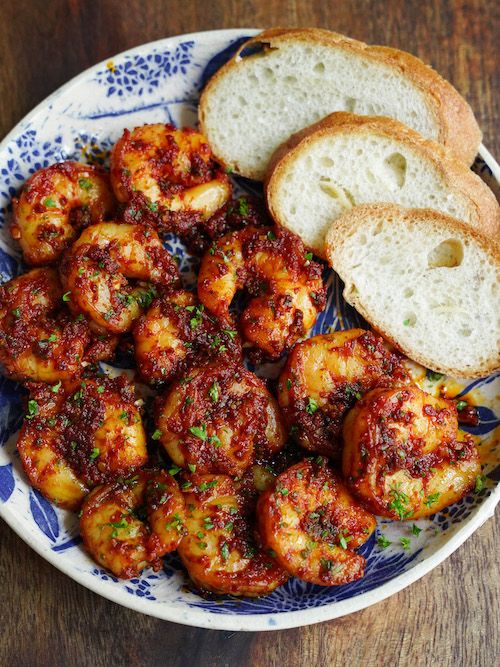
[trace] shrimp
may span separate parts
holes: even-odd
[[[343,429],[344,445],[342,466],[347,485],[366,507],[376,514],[398,520],[423,518],[457,501],[472,489],[480,470],[479,458],[471,436],[458,431],[457,411],[454,403],[441,398],[434,398],[415,386],[375,389],[367,393],[346,416]]]
[[[216,241],[202,259],[198,280],[198,296],[205,307],[223,321],[232,322],[229,308],[237,291],[246,287],[252,297],[240,316],[240,325],[244,338],[271,359],[277,358],[290,347],[313,326],[318,314],[325,306],[325,290],[321,276],[321,266],[312,260],[312,255],[306,252],[300,239],[283,228],[263,228],[249,227],[227,235]]]
[[[398,355],[390,351],[382,339],[375,334],[361,329],[354,329],[316,336],[297,344],[290,354],[279,379],[279,403],[288,424],[300,445],[310,451],[335,458],[339,456],[342,421],[346,412],[363,393],[377,386],[389,386],[407,381],[407,374]]]
[[[108,175],[102,168],[70,161],[65,161],[42,169],[33,174],[25,184],[18,198],[13,198],[13,220],[10,231],[13,238],[19,241],[23,252],[24,259],[29,265],[39,266],[57,261],[81,228],[88,225],[100,222],[112,214],[114,207],[114,200],[110,187]]]
[[[273,557],[263,551],[255,541],[243,498],[237,491],[233,479],[224,475],[205,475],[193,474],[182,485],[187,512],[186,525],[187,533],[178,547],[178,553],[194,584],[200,589],[217,593],[252,597],[268,594],[287,580],[288,576]]]
[[[168,382],[185,370],[194,360],[199,361],[212,358],[224,359],[225,357],[241,359],[241,344],[236,331],[228,328],[223,329],[219,327],[216,318],[208,314],[192,293],[182,289],[164,295],[154,300],[147,312],[136,321],[133,330],[137,367],[144,380],[155,384]]]
[[[131,330],[134,321],[151,302],[156,293],[156,286],[169,287],[178,282],[178,271],[175,262],[163,246],[156,232],[148,227],[108,222],[87,227],[73,245],[61,264],[61,276],[70,309],[76,313],[84,313],[103,330],[118,334]],[[130,280],[144,282],[131,285]]]
[[[320,458],[315,462],[306,460],[293,466],[277,477],[274,487],[261,494],[257,507],[257,516],[263,545],[274,554],[279,564],[291,574],[309,582],[321,585],[338,585],[355,581],[364,575],[365,558],[353,551],[366,541],[376,528],[376,520],[350,494],[334,473],[326,465],[326,459]]]
[[[0,360],[5,376],[21,381],[56,382],[60,380],[68,380],[80,375],[87,363],[109,358],[113,353],[118,340],[106,336],[99,341],[84,318],[72,318],[65,308],[62,289],[57,272],[52,268],[36,268],[0,286]]]
[[[140,413],[135,404],[134,388],[123,375],[115,379],[103,377],[90,378],[77,382],[59,382],[52,386],[32,383],[27,414],[19,435],[17,446],[23,466],[31,484],[53,503],[68,509],[77,509],[90,487],[133,472],[147,462],[146,440]]]
[[[138,576],[144,568],[151,567],[155,570],[161,569],[161,557],[176,549],[185,533],[185,511],[184,500],[177,483],[166,471],[154,470],[142,470],[129,479],[98,486],[87,496],[81,508],[80,529],[85,548],[95,561],[118,577],[129,579]]]
[[[245,195],[229,201],[225,204],[208,219],[199,220],[194,225],[190,219],[177,220],[176,232],[182,239],[191,252],[196,255],[203,255],[209,248],[213,241],[232,231],[238,230],[249,226],[260,227],[269,226],[273,224],[266,211],[264,203],[255,196]]]
[[[176,220],[182,220],[190,224],[213,215],[231,197],[231,186],[227,175],[214,161],[212,153],[203,135],[190,128],[178,129],[172,125],[150,124],[125,131],[112,150],[111,161],[111,181],[116,197],[120,202],[129,203],[128,215],[135,219],[155,217],[162,228],[168,231],[176,231]]]
[[[167,393],[157,399],[156,420],[158,439],[176,465],[182,468],[194,469],[199,473],[222,473],[238,475],[252,465],[257,457],[268,458],[281,450],[285,441],[285,434],[276,401],[268,391],[263,381],[237,363],[228,362],[216,362],[189,369],[189,375],[175,382]]]

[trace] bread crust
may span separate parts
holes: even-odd
[[[452,85],[433,69],[418,58],[404,51],[384,46],[372,46],[331,31],[315,28],[299,28],[295,29],[275,28],[264,31],[253,37],[242,45],[232,59],[216,72],[206,86],[200,98],[199,117],[203,133],[208,137],[205,119],[208,99],[214,89],[231,69],[241,66],[241,52],[250,46],[266,41],[271,49],[292,43],[320,44],[353,53],[396,70],[410,80],[417,89],[423,93],[438,128],[438,141],[452,151],[468,165],[472,164],[480,146],[482,134],[469,104]],[[247,171],[241,175],[259,180],[260,174]],[[217,155],[218,160],[226,166],[233,166],[238,173],[237,165],[228,165],[222,155]]]
[[[394,204],[367,204],[358,206],[339,217],[328,231],[325,245],[328,262],[345,283],[344,297],[370,324],[383,337],[411,359],[425,367],[443,374],[466,378],[477,378],[486,376],[500,369],[500,350],[493,350],[487,361],[479,367],[471,369],[458,368],[451,365],[440,364],[418,352],[405,346],[399,339],[396,332],[387,330],[374,313],[368,311],[357,296],[349,292],[350,280],[339,256],[342,251],[342,245],[352,231],[353,227],[359,228],[376,218],[393,225],[412,224],[415,219],[428,223],[430,232],[448,230],[451,237],[456,236],[472,241],[491,257],[500,271],[500,245],[493,241],[487,239],[480,233],[461,221],[431,209],[410,209]]]
[[[277,185],[290,164],[295,160],[298,154],[328,136],[357,133],[387,137],[405,143],[420,154],[421,158],[433,164],[442,177],[450,191],[459,192],[469,198],[471,210],[471,220],[467,224],[489,237],[498,238],[500,234],[500,207],[493,193],[484,182],[450,151],[437,142],[423,138],[420,134],[396,120],[378,116],[361,116],[345,112],[336,112],[294,134],[283,144],[277,148],[270,161],[264,184],[268,207],[273,219],[279,224],[286,227],[288,223],[281,214],[276,202]],[[318,247],[314,251],[324,258],[325,256]]]

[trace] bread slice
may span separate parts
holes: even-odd
[[[389,204],[375,204],[357,207],[345,213],[331,227],[326,238],[326,252],[329,262],[345,283],[344,298],[358,310],[375,329],[413,360],[435,371],[460,377],[482,377],[500,368],[500,295],[499,282],[500,248],[457,219],[429,209],[409,209]]]
[[[428,140],[398,121],[383,117],[360,116],[341,112],[333,114],[294,135],[277,150],[271,161],[265,185],[268,207],[275,221],[299,235],[305,244],[324,258],[324,236],[330,224],[347,209],[363,203],[387,202],[412,207],[436,209],[466,222],[488,235],[498,235],[500,228],[500,208],[494,195],[484,182],[463,163],[438,143]]]
[[[275,29],[263,32],[242,45],[233,58],[214,75],[201,95],[199,110],[201,126],[216,156],[225,166],[246,177],[262,180],[269,160],[275,149],[293,133],[336,111],[388,116],[400,120],[426,137],[442,143],[469,165],[473,162],[481,141],[481,133],[470,107],[452,85],[419,59],[405,52],[381,46],[371,46],[330,31],[318,29]]]

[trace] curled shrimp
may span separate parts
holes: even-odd
[[[270,593],[287,580],[287,575],[274,558],[262,550],[256,542],[249,519],[245,511],[245,503],[231,478],[224,475],[203,475],[193,474],[182,485],[187,510],[186,521],[186,534],[178,548],[178,552],[194,584],[200,589],[217,593],[250,596],[258,596]]]
[[[406,374],[399,356],[389,350],[383,340],[377,335],[361,329],[351,329],[312,337],[297,344],[289,355],[279,379],[279,403],[288,424],[300,445],[308,450],[331,457],[339,457],[342,422],[347,410],[368,390],[378,386],[392,385],[406,381]]]
[[[156,384],[168,382],[181,373],[190,365],[208,359],[241,358],[241,344],[236,331],[228,328],[221,328],[215,317],[207,313],[194,294],[185,290],[177,290],[163,295],[155,299],[145,314],[136,321],[133,328],[135,354],[138,370],[145,381]]]
[[[129,579],[138,576],[147,566],[159,571],[162,564],[161,557],[176,549],[184,534],[185,513],[184,500],[176,481],[166,471],[152,470],[142,470],[129,479],[98,486],[87,496],[81,508],[80,530],[85,548],[95,561],[118,577]]]
[[[362,507],[350,494],[334,473],[327,467],[324,459],[317,462],[304,461],[293,466],[277,477],[273,487],[260,496],[257,507],[257,516],[263,545],[273,553],[279,564],[291,574],[309,582],[321,585],[339,585],[357,580],[364,575],[365,558],[353,551],[367,540],[376,527],[375,518]]]
[[[188,375],[174,383],[165,394],[157,399],[156,420],[159,441],[177,466],[193,469],[200,473],[224,473],[237,475],[251,466],[258,457],[268,458],[278,452],[284,445],[285,435],[276,401],[268,391],[263,381],[236,362],[213,362],[196,368],[189,368]]]
[[[57,261],[81,228],[88,225],[100,222],[112,213],[114,204],[107,173],[101,168],[70,161],[65,161],[42,169],[33,174],[25,184],[18,198],[13,199],[13,221],[11,227],[11,235],[20,242],[25,261],[29,264],[37,266]]]
[[[122,333],[130,330],[134,321],[151,302],[158,286],[167,287],[175,285],[178,280],[178,271],[175,262],[163,246],[156,232],[150,228],[139,225],[120,224],[109,222],[87,227],[71,248],[61,264],[61,275],[69,306],[74,313],[83,313],[104,330],[114,333]]]
[[[430,515],[459,500],[473,487],[480,470],[479,458],[471,436],[458,431],[457,411],[454,403],[427,394],[415,386],[386,389],[375,389],[367,393],[348,414],[343,427],[344,445],[342,466],[344,476],[349,487],[365,506],[376,514],[399,520],[420,518]]]
[[[77,509],[90,487],[128,474],[147,463],[147,455],[145,435],[133,388],[124,377],[113,379],[103,377],[86,379],[79,382],[60,382],[52,386],[37,384],[32,384],[27,414],[20,433],[17,446],[24,469],[32,486],[57,505],[69,509]]]
[[[176,230],[176,220],[193,221],[209,218],[231,197],[231,187],[228,177],[214,161],[211,151],[203,135],[190,128],[178,129],[168,124],[148,124],[124,132],[112,150],[111,161],[111,180],[115,194],[120,202],[129,202],[128,215],[135,219],[150,218],[152,212],[164,229]]]
[[[321,266],[312,260],[298,237],[281,228],[263,228],[249,227],[227,235],[216,241],[202,259],[198,280],[198,296],[205,307],[223,321],[232,322],[229,307],[237,291],[246,287],[251,297],[240,318],[240,325],[244,338],[271,359],[278,357],[289,348],[312,327],[318,314],[325,307],[325,290],[321,276]]]
[[[51,268],[36,268],[0,286],[0,362],[6,376],[22,381],[54,382],[71,379],[79,375],[87,363],[111,357],[118,341],[105,336],[103,340],[98,340],[84,319],[71,317],[65,306],[62,287],[57,272]]]

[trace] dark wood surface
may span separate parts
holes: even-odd
[[[235,666],[267,667],[350,665],[467,667],[498,664],[500,575],[497,556],[500,525],[498,514],[430,575],[384,602],[339,620],[295,630],[265,633],[233,633],[201,630],[163,622],[122,608],[86,590],[45,562],[4,524],[0,521],[0,665],[36,666],[41,665],[124,665]],[[173,1],[133,0],[4,0],[0,4],[0,137],[4,134],[34,106],[71,77],[95,63],[125,49],[169,35],[227,27],[316,26],[330,28],[368,42],[386,44],[407,49],[434,66],[468,98],[484,131],[484,142],[496,156],[500,155],[500,140],[494,129],[499,120],[499,1],[407,0],[297,1],[261,0],[177,0]]]

